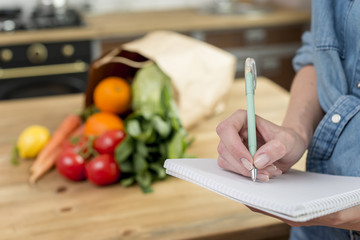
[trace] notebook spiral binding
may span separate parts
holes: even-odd
[[[321,216],[323,212],[330,213],[332,213],[338,211],[357,205],[360,198],[360,192],[358,191],[354,191],[342,194],[333,196],[325,199],[321,199],[304,204],[302,208],[301,209],[297,209],[297,214],[299,215],[303,215],[309,212],[310,212],[315,216]],[[345,206],[344,203],[348,203]]]

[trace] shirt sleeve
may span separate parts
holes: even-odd
[[[312,39],[311,32],[307,31],[302,36],[302,45],[297,51],[295,56],[292,61],[293,67],[296,72],[297,72],[303,67],[307,65],[313,65],[313,51],[314,49]]]

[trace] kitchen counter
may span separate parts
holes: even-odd
[[[118,13],[99,15],[91,15],[85,16],[86,26],[69,28],[43,30],[23,31],[19,31],[11,33],[0,33],[0,45],[19,44],[37,42],[69,41],[89,39],[110,39],[114,38],[140,36],[150,31],[157,30],[169,30],[181,32],[191,32],[201,30],[241,29],[246,28],[258,27],[285,26],[295,24],[302,24],[310,22],[310,13],[302,11],[285,9],[278,9],[260,16],[244,15],[225,15],[205,14],[193,9],[184,9],[184,10],[126,13]]]
[[[275,219],[252,212],[241,204],[182,180],[170,177],[166,180],[154,184],[154,193],[144,195],[138,186],[127,188],[116,185],[99,188],[88,182],[71,182],[61,177],[54,169],[33,186],[28,185],[28,170],[32,160],[22,160],[18,166],[12,166],[9,160],[11,149],[20,131],[31,124],[42,124],[53,130],[68,113],[76,113],[83,107],[84,94],[73,95],[21,100],[13,100],[0,103],[0,111],[3,115],[0,119],[0,203],[1,207],[0,232],[1,239],[50,239],[54,240],[71,239],[159,239],[286,239],[289,227]],[[246,108],[244,80],[235,81],[231,90],[227,107],[225,111],[202,122],[197,126],[189,130],[190,135],[195,137],[195,141],[188,152],[202,158],[216,158],[218,139],[215,130],[216,125],[238,108]],[[289,97],[287,92],[272,82],[264,78],[259,78],[255,97],[256,113],[279,124],[284,116]],[[304,169],[304,163],[302,159],[296,168]]]
[[[301,34],[308,29],[310,21],[310,13],[305,11],[277,8],[272,11],[258,15],[232,15],[210,14],[203,13],[196,9],[188,9],[161,11],[104,14],[100,15],[84,15],[86,26],[42,30],[20,31],[5,33],[0,33],[0,75],[2,75],[2,68],[15,67],[34,67],[25,60],[33,61],[39,59],[46,59],[41,65],[64,63],[72,63],[82,58],[82,54],[92,60],[113,49],[155,30],[171,30],[187,35],[229,52],[235,56],[238,63],[236,67],[236,77],[244,76],[242,63],[249,55],[256,60],[258,73],[271,79],[284,88],[289,89],[295,73],[292,67],[292,58],[301,44]],[[51,72],[39,71],[35,68],[26,69],[34,72],[51,76],[59,73],[57,66],[50,65],[47,69]],[[89,51],[81,49],[85,47],[83,42],[87,42],[90,47]],[[20,71],[26,76],[29,71]],[[70,58],[67,54],[76,54]],[[4,81],[1,85],[9,83]],[[39,49],[45,47],[45,50]]]

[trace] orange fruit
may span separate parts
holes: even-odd
[[[104,79],[96,86],[93,95],[94,102],[96,107],[101,111],[119,114],[126,112],[130,108],[131,100],[131,90],[130,86],[128,82],[122,78],[114,76],[112,76]]]
[[[85,128],[84,132],[87,136],[91,135],[96,136],[98,136],[104,133],[105,131],[110,130],[124,130],[124,125],[122,119],[116,115],[111,113],[103,112],[99,112],[92,115],[86,120],[85,124]]]

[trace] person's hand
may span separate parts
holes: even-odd
[[[256,115],[257,141],[257,145],[258,149],[253,158],[247,148],[247,114],[245,110],[238,110],[218,125],[216,131],[220,138],[220,142],[218,146],[218,165],[223,168],[240,174],[246,176],[250,177],[250,170],[253,164],[258,170],[257,178],[261,181],[267,182],[271,178],[279,175],[286,171],[301,158],[307,147],[305,142],[295,130],[290,128],[281,127]]]
[[[360,205],[359,205],[340,211],[327,215],[320,217],[304,222],[296,222],[281,218],[260,210],[247,206],[247,207],[253,211],[276,218],[291,226],[295,227],[306,226],[313,226],[318,225],[339,228],[360,231]]]

